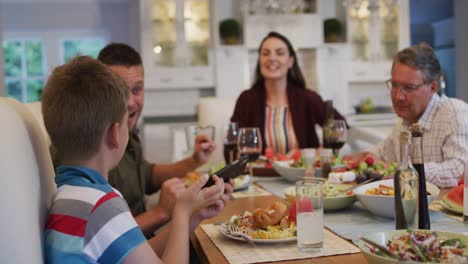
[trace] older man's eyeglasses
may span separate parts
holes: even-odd
[[[387,87],[390,91],[397,91],[399,87],[400,87],[403,92],[407,94],[415,91],[422,86],[426,85],[428,83],[415,84],[411,84],[399,83],[390,79],[385,82],[385,83]]]

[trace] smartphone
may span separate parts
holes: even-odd
[[[246,166],[249,161],[249,157],[247,155],[245,156],[241,156],[240,160],[235,161],[232,163],[227,165],[209,176],[209,179],[203,188],[208,187],[214,184],[215,183],[213,179],[212,180],[212,175],[214,174],[221,178],[224,182],[228,182],[231,179],[233,179],[241,175],[244,171]]]

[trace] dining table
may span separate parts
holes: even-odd
[[[276,201],[285,201],[285,199],[272,193],[268,195],[240,197],[234,198],[227,202],[222,212],[214,218],[204,220],[195,230],[194,234],[191,238],[192,245],[201,263],[213,263],[220,264],[229,262],[213,241],[200,225],[209,224],[218,225],[229,220],[234,215],[238,215],[245,211],[252,211],[258,208],[266,208]],[[275,263],[357,263],[367,263],[363,253],[357,252],[358,253],[327,256],[301,259],[285,260],[274,262]],[[450,189],[442,189],[437,199],[437,200],[442,198]],[[258,184],[254,183],[255,188],[264,189]],[[344,238],[340,238],[351,243],[352,241]],[[326,228],[333,233],[334,232],[326,227]],[[246,250],[249,250],[248,246],[246,246]]]

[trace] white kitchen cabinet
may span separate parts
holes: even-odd
[[[264,15],[249,15],[244,18],[244,33],[245,45],[250,49],[257,49],[262,40],[269,32],[274,31],[278,32],[286,36],[291,42],[294,47],[298,49],[307,48],[314,48],[323,44],[323,26],[322,17],[318,14],[286,14]]]
[[[400,50],[409,46],[409,1],[405,0],[340,0],[346,5],[337,5],[344,8],[347,37],[347,57],[344,61],[345,67],[338,68],[334,71],[340,71],[339,74],[345,76],[346,83],[343,92],[338,96],[346,98],[344,113],[349,114],[354,113],[354,107],[370,97],[376,106],[391,107],[389,92],[383,83],[391,77],[391,66],[394,55]],[[396,117],[392,113],[391,118]]]
[[[139,0],[141,35],[141,51],[145,72],[145,87],[149,89],[198,88],[214,87],[214,76],[210,20],[210,0]]]
[[[344,114],[352,111],[349,101],[348,86],[348,77],[346,74],[348,67],[347,68],[349,58],[348,53],[348,45],[344,43],[338,43],[334,44],[327,44],[317,49],[317,84],[317,92],[321,95],[323,100],[333,100],[334,106],[339,112]]]
[[[368,62],[387,61],[391,60],[397,51],[409,45],[409,1],[405,0],[362,0],[358,1],[352,0],[344,0],[346,6],[347,40],[351,47],[351,57],[353,61],[364,62]]]
[[[249,88],[250,84],[249,72],[248,51],[246,47],[242,45],[233,45],[231,46],[219,46],[216,50],[216,96],[222,98],[237,98],[241,92]]]

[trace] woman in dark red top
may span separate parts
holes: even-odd
[[[297,61],[296,53],[288,39],[276,32],[271,32],[262,40],[259,50],[259,58],[257,64],[255,81],[251,89],[245,91],[239,96],[231,121],[239,123],[239,127],[260,127],[264,147],[271,147],[276,152],[285,153],[293,149],[319,147],[320,145],[315,129],[316,124],[322,126],[326,120],[326,111],[325,104],[319,95],[315,92],[305,88],[305,82]],[[334,119],[344,119],[335,109],[334,114]]]

